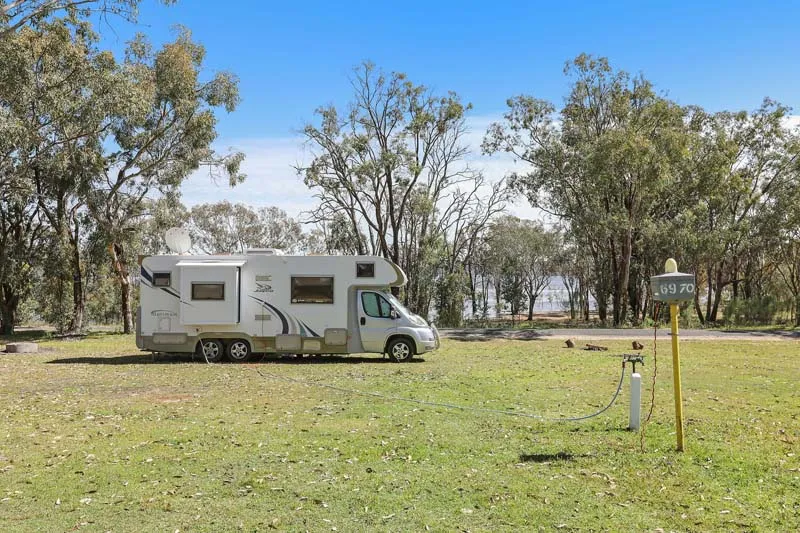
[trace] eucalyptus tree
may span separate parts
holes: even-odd
[[[37,270],[41,268],[43,257],[41,250],[45,249],[49,228],[40,213],[39,206],[31,197],[18,189],[14,190],[3,189],[0,193],[0,334],[7,335],[13,334],[17,319],[17,312],[21,303],[30,296],[36,284]]]
[[[319,123],[306,125],[303,134],[314,155],[310,165],[297,169],[320,202],[310,221],[346,223],[351,227],[347,234],[364,237],[351,241],[357,252],[378,254],[410,269],[409,276],[417,280],[417,266],[426,269],[431,266],[423,261],[446,240],[450,246],[448,259],[442,267],[446,275],[454,273],[448,262],[464,249],[465,237],[474,233],[474,225],[498,208],[501,199],[466,162],[467,155],[465,114],[469,109],[454,92],[438,96],[422,85],[416,85],[400,73],[385,74],[368,62],[356,68],[352,83],[355,98],[344,112],[332,106],[318,108]],[[426,287],[410,286],[405,296],[407,304],[422,313],[431,297],[418,291],[431,288],[424,280]],[[491,206],[478,202],[484,191],[496,198]],[[460,223],[456,220],[460,211],[465,216]]]
[[[592,272],[591,260],[578,245],[571,234],[562,232],[559,239],[560,247],[554,258],[554,269],[560,277],[567,293],[569,312],[572,320],[580,319],[588,321],[590,317],[590,291]]]
[[[211,254],[228,254],[243,253],[249,248],[277,248],[292,253],[301,252],[303,245],[303,236],[300,224],[277,207],[252,208],[244,204],[232,204],[226,201],[196,205],[189,211],[189,229],[194,249],[202,253]]]
[[[112,89],[117,79],[112,54],[97,51],[97,39],[88,24],[77,21],[56,19],[41,22],[34,27],[24,27],[0,39],[0,102],[2,129],[11,134],[0,142],[0,182],[7,191],[27,191],[30,200],[37,203],[36,214],[46,220],[52,233],[52,245],[39,253],[48,253],[51,267],[48,272],[56,281],[53,294],[55,298],[65,297],[71,291],[73,303],[68,321],[71,328],[80,329],[82,325],[85,291],[82,283],[84,271],[81,258],[81,244],[85,237],[79,224],[85,208],[84,194],[92,177],[102,166],[100,151],[103,135],[110,126],[109,114],[118,109],[120,103]]]
[[[216,137],[216,109],[221,108],[228,112],[234,111],[239,101],[237,80],[232,74],[222,71],[207,81],[201,78],[205,49],[193,41],[188,30],[182,29],[175,41],[166,44],[155,53],[143,35],[139,35],[129,46],[124,61],[117,70],[119,82],[113,88],[119,100],[125,102],[116,114],[111,114],[107,140],[111,148],[101,153],[103,165],[88,183],[87,204],[92,216],[107,237],[113,270],[121,291],[121,311],[125,333],[132,330],[130,261],[129,240],[126,235],[135,230],[139,221],[147,215],[148,200],[175,193],[185,179],[201,166],[210,169],[212,176],[221,175],[233,186],[245,179],[239,170],[243,155],[239,153],[219,154],[211,147]]]
[[[775,197],[797,180],[798,153],[796,135],[785,124],[788,108],[767,98],[755,112],[722,112],[708,115],[698,111],[697,150],[704,155],[690,171],[701,179],[699,185],[702,192],[691,207],[689,216],[693,222],[692,230],[703,243],[696,261],[706,284],[706,299],[705,320],[716,321],[724,292],[730,287],[733,299],[739,298],[741,288],[746,296],[751,294],[767,266],[763,256],[768,252],[766,235],[781,232],[784,223],[775,219]]]
[[[527,319],[531,322],[537,300],[550,284],[550,280],[556,273],[556,263],[560,246],[558,233],[544,228],[540,222],[521,219],[511,216],[503,216],[492,222],[487,233],[486,241],[502,282],[495,290],[500,292],[512,307],[512,314],[519,306],[518,302],[527,300]]]
[[[26,26],[32,26],[53,17],[62,17],[71,16],[85,19],[94,14],[106,16],[119,16],[130,21],[135,21],[138,14],[138,7],[141,2],[140,0],[3,0],[0,4],[0,39],[1,39]],[[173,4],[177,0],[160,0],[165,4]]]
[[[764,220],[761,237],[771,251],[768,271],[773,275],[773,284],[783,288],[790,298],[791,313],[795,326],[800,326],[800,163],[795,159],[790,171],[791,177],[775,188],[766,203]],[[793,159],[800,149],[800,137],[793,135],[794,139],[788,144],[786,157]]]
[[[520,96],[510,99],[504,121],[491,126],[484,140],[483,148],[486,153],[508,152],[532,166],[530,172],[513,174],[512,183],[525,194],[533,205],[561,219],[580,240],[593,259],[595,272],[595,291],[601,320],[606,318],[606,300],[610,294],[613,304],[613,322],[618,324],[626,320],[628,309],[628,290],[632,257],[644,223],[663,200],[665,193],[681,175],[678,169],[686,144],[684,110],[655,92],[651,83],[641,76],[633,77],[623,71],[613,69],[606,59],[582,54],[566,64],[565,73],[574,79],[563,109],[557,112],[554,104],[528,96]]]

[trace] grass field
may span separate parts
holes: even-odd
[[[99,335],[76,341],[44,341],[38,355],[0,354],[0,531],[510,531],[535,530],[794,531],[800,529],[800,342],[686,342],[682,343],[687,452],[675,453],[671,363],[667,340],[660,342],[654,413],[641,452],[639,434],[627,431],[628,379],[617,404],[603,415],[584,422],[554,423],[527,418],[441,408],[353,394],[285,380],[289,378],[394,396],[560,417],[590,413],[609,401],[619,379],[620,364],[614,356],[630,346],[628,341],[603,341],[612,349],[606,353],[564,349],[562,341],[445,341],[442,349],[419,362],[394,364],[370,358],[268,361],[243,365],[208,365],[180,357],[138,354],[129,335]],[[646,344],[644,411],[650,405],[651,341]]]

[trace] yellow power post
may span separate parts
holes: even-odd
[[[675,303],[670,304],[672,343],[673,365],[674,392],[676,419],[677,451],[684,451],[683,419],[682,408],[682,395],[681,384],[680,361],[678,326],[679,305]]]
[[[679,335],[678,323],[679,309],[679,304],[674,301],[670,301],[670,308],[673,366],[674,396],[676,420],[677,450],[684,451],[684,430],[682,407],[682,396],[680,366]],[[678,272],[676,260],[669,258],[665,264],[665,273],[669,274],[673,274]]]
[[[676,260],[669,258],[665,264],[665,274],[651,277],[651,289],[655,300],[669,303],[671,324],[673,363],[674,395],[675,402],[676,420],[677,450],[684,451],[684,441],[680,363],[678,322],[679,310],[679,301],[693,301],[695,290],[695,279],[693,275],[678,272]]]

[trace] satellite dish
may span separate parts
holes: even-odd
[[[166,231],[165,236],[166,245],[171,251],[177,254],[183,254],[189,251],[191,247],[191,240],[188,231],[183,228],[177,227],[173,227]]]

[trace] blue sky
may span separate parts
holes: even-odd
[[[120,49],[135,30],[146,32],[156,44],[171,39],[171,26],[183,23],[206,48],[208,71],[229,70],[239,75],[242,104],[235,113],[219,117],[220,145],[245,149],[250,159],[246,169],[253,182],[230,196],[246,198],[273,183],[289,192],[299,184],[288,166],[303,157],[295,141],[296,131],[313,118],[313,109],[324,104],[346,105],[350,94],[348,76],[353,66],[368,58],[384,69],[406,72],[412,80],[443,92],[452,89],[474,105],[472,120],[476,130],[502,114],[507,97],[525,92],[560,104],[570,83],[562,74],[564,62],[582,52],[607,56],[615,67],[643,74],[678,103],[700,105],[710,110],[755,109],[766,95],[800,110],[800,34],[797,30],[800,2],[704,1],[689,2],[599,1],[575,2],[400,1],[236,1],[184,0],[169,8],[148,0],[142,5],[139,28],[116,22],[100,28],[107,45]],[[214,193],[194,177],[183,190],[189,204]],[[487,169],[502,174],[508,161],[487,161]],[[285,201],[291,214],[299,209],[300,196]]]

